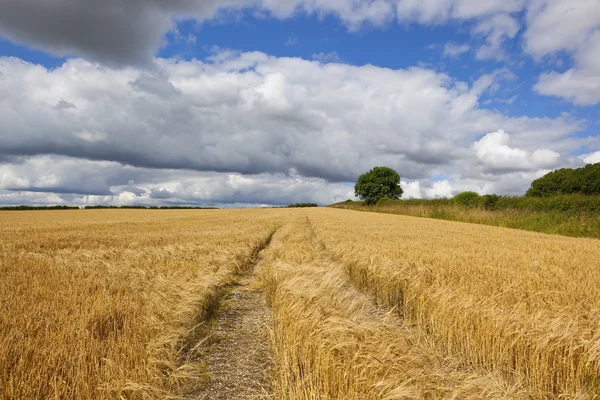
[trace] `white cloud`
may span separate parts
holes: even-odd
[[[483,167],[485,172],[504,171],[533,171],[557,167],[561,162],[561,155],[555,151],[547,149],[536,149],[534,152],[508,146],[510,142],[510,135],[502,130],[488,134],[472,145],[479,161]]]
[[[593,153],[582,156],[583,161],[587,164],[591,164],[600,163],[600,151],[598,151]]]
[[[312,59],[318,61],[322,63],[326,63],[339,62],[341,61],[339,54],[335,51],[331,52],[325,53],[324,52],[316,53],[312,55]]]
[[[593,105],[600,102],[600,8],[596,0],[578,0],[566,1],[534,0],[528,12],[528,28],[525,34],[525,50],[530,54],[538,58],[564,51],[574,56],[574,66],[565,72],[549,72],[542,74],[534,88],[539,94],[561,97],[579,105]]]
[[[569,100],[578,105],[593,105],[600,102],[600,20],[599,23],[599,30],[589,37],[588,41],[582,44],[581,48],[575,53],[575,66],[563,73],[553,72],[542,74],[534,89],[541,94],[561,97]]]
[[[444,45],[443,54],[444,56],[451,57],[456,57],[470,50],[470,46],[466,44],[460,44],[452,42],[449,42]]]
[[[152,65],[154,55],[159,48],[166,33],[171,31],[176,41],[194,43],[196,36],[181,37],[177,29],[177,21],[192,19],[200,22],[220,18],[224,15],[239,15],[244,12],[284,19],[300,15],[335,16],[351,31],[359,30],[365,24],[383,28],[393,21],[403,24],[419,23],[427,25],[454,22],[469,23],[475,42],[482,41],[475,53],[477,59],[508,60],[504,50],[505,41],[515,39],[521,27],[517,19],[519,13],[526,12],[523,47],[526,53],[539,60],[546,56],[564,52],[573,58],[575,66],[567,71],[548,71],[541,75],[535,89],[541,94],[562,97],[582,106],[600,103],[600,72],[598,56],[598,36],[600,29],[600,9],[596,0],[312,0],[187,0],[166,2],[158,0],[150,0],[137,4],[114,0],[83,3],[79,0],[65,0],[61,2],[41,2],[37,0],[5,0],[0,18],[0,35],[10,40],[38,48],[60,56],[77,56],[111,65]],[[444,55],[455,56],[467,51],[466,45],[447,45]],[[289,38],[287,44],[295,44],[295,38]],[[119,12],[104,11],[118,8]]]
[[[600,27],[600,10],[597,0],[531,0],[528,7],[527,16],[527,30],[524,36],[525,42],[525,50],[537,58],[563,50],[574,51],[579,49],[581,45],[587,41],[592,33]]]
[[[499,14],[483,20],[477,23],[473,29],[474,35],[482,35],[485,39],[485,44],[478,49],[476,53],[476,58],[481,59],[495,59],[500,60],[506,57],[503,49],[503,45],[506,39],[513,39],[521,28],[516,19],[506,14]]]

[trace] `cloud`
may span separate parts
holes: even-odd
[[[600,29],[590,37],[589,42],[578,50],[575,55],[575,66],[563,73],[552,72],[541,75],[539,81],[535,84],[534,89],[539,93],[545,95],[561,97],[579,105],[593,105],[600,102]]]
[[[406,181],[426,179],[447,172],[453,190],[460,181],[469,180],[487,188],[512,171],[545,168],[568,158],[570,153],[590,144],[591,139],[572,137],[584,123],[567,116],[556,118],[509,117],[497,111],[479,108],[479,99],[507,74],[503,69],[467,84],[426,68],[390,69],[368,65],[359,67],[337,63],[329,64],[293,58],[279,58],[256,52],[248,53],[220,50],[206,60],[184,61],[157,59],[155,72],[133,67],[113,68],[73,58],[57,69],[49,69],[12,58],[0,58],[0,92],[8,94],[0,98],[0,166],[0,187],[13,193],[46,192],[92,201],[195,202],[282,204],[289,200],[328,202],[350,196],[346,182],[354,182],[357,176],[379,164],[397,169]],[[500,127],[510,132],[510,147],[499,133],[479,142],[481,136]],[[439,187],[434,191],[420,191],[424,196],[447,192],[447,187]],[[485,145],[496,137],[492,144],[508,152],[502,155]],[[471,144],[477,140],[481,149],[474,152]],[[55,107],[63,101],[69,107]]]
[[[289,36],[285,43],[285,45],[286,47],[291,46],[295,46],[299,41],[297,37],[293,36]]]
[[[600,163],[600,151],[598,151],[593,153],[582,156],[583,161],[587,164],[591,164]]]
[[[462,54],[469,51],[470,50],[470,46],[466,44],[460,44],[452,42],[449,42],[444,45],[443,54],[444,56],[449,57],[457,57]]]
[[[382,0],[357,1],[345,0],[332,2],[324,0],[290,0],[284,1],[262,0],[179,0],[170,1],[154,0],[135,2],[124,0],[107,0],[96,2],[77,0],[50,1],[28,0],[4,0],[0,17],[0,34],[10,40],[44,50],[58,56],[78,56],[112,66],[121,65],[146,66],[150,65],[167,32],[173,31],[179,40],[194,42],[195,36],[181,38],[176,29],[175,20],[194,19],[200,22],[217,17],[222,13],[238,13],[244,10],[260,10],[276,18],[285,19],[298,13],[337,16],[350,30],[358,30],[363,23],[367,22],[375,26],[382,26],[395,17],[391,2]]]
[[[322,63],[332,63],[338,62],[341,60],[339,55],[336,51],[332,51],[334,52],[324,53],[322,52],[313,54],[311,59],[318,61]]]
[[[34,203],[39,204],[60,204],[67,203],[79,205],[102,204],[123,205],[127,204],[156,205],[185,204],[211,206],[252,205],[262,204],[271,205],[285,205],[297,202],[317,202],[324,205],[353,198],[353,188],[316,178],[306,178],[296,175],[263,174],[244,176],[234,173],[216,173],[179,170],[157,170],[127,166],[114,162],[93,161],[60,156],[34,156],[17,165],[0,165],[0,204]]]
[[[359,31],[365,24],[383,28],[393,21],[403,24],[441,25],[455,22],[469,24],[475,42],[481,42],[475,52],[476,59],[509,61],[504,49],[507,41],[516,39],[519,31],[523,29],[523,50],[539,61],[546,56],[564,53],[573,57],[574,67],[566,71],[545,71],[534,88],[540,94],[561,97],[579,105],[592,105],[600,102],[600,73],[599,62],[600,8],[595,0],[367,0],[288,0],[284,1],[264,0],[177,0],[173,1],[151,0],[136,2],[121,0],[106,0],[99,3],[79,0],[48,1],[30,0],[4,0],[0,17],[0,35],[12,41],[39,49],[61,57],[79,57],[113,67],[134,66],[153,70],[154,56],[160,47],[166,43],[166,34],[170,32],[175,41],[193,44],[197,40],[195,35],[183,37],[177,29],[177,22],[192,19],[200,23],[227,15],[258,14],[280,19],[291,18],[298,15],[334,16],[351,31]],[[456,56],[467,51],[467,45],[447,44],[443,52],[447,56]],[[519,13],[526,13],[525,25],[521,28]],[[295,45],[296,38],[288,38],[286,45]],[[327,58],[327,62],[339,60]]]
[[[592,33],[599,28],[600,20],[600,11],[596,0],[573,0],[569,1],[549,0],[531,0],[527,12],[527,30],[524,35],[525,50],[530,54],[539,58],[562,50],[575,51],[579,49],[581,45],[587,41]]]
[[[425,24],[443,23],[449,20],[468,20],[476,18],[481,18],[499,13],[511,13],[518,12],[523,9],[526,0],[490,0],[486,1],[472,0],[398,0],[396,10],[398,20],[402,22],[410,22],[414,21]]]
[[[418,198],[447,198],[451,197],[455,194],[453,190],[452,185],[448,180],[435,181],[425,180],[420,180],[422,181],[401,182],[401,186],[404,190],[403,197],[407,199]]]
[[[506,56],[502,47],[506,39],[513,39],[520,30],[520,26],[516,19],[506,14],[499,14],[481,21],[477,23],[473,29],[474,34],[483,36],[485,39],[485,44],[478,49],[476,53],[476,58],[481,60],[490,59],[503,60]]]
[[[600,103],[600,9],[596,0],[553,1],[545,0],[535,0],[529,10],[527,16],[528,28],[525,34],[525,50],[530,54],[539,59],[545,56],[565,52],[574,56],[574,66],[563,73],[554,71],[543,73],[535,85],[534,90],[543,95],[560,97],[579,105],[592,105]]]
[[[561,155],[555,151],[543,148],[529,151],[509,146],[510,140],[510,135],[501,129],[499,131],[487,134],[481,139],[473,144],[473,148],[479,161],[483,168],[483,171],[492,173],[496,172],[535,171],[554,168],[565,162],[561,160]]]
[[[515,133],[517,138],[523,133],[533,138],[526,146],[537,146],[536,135],[543,135],[549,146],[562,147],[564,152],[577,147],[576,141],[564,147],[563,139],[579,129],[581,123],[567,118],[550,119],[510,118],[498,112],[478,108],[478,99],[501,75],[484,75],[470,86],[433,71],[421,68],[393,70],[371,66],[357,67],[340,64],[326,64],[298,59],[270,57],[262,53],[217,53],[208,62],[192,61],[156,60],[161,70],[157,77],[133,68],[113,69],[80,60],[71,60],[54,70],[8,58],[0,59],[0,78],[0,91],[11,94],[0,98],[0,116],[5,122],[0,130],[0,153],[16,156],[51,154],[115,162],[139,167],[240,173],[245,174],[277,173],[288,174],[292,169],[302,176],[338,181],[352,181],[361,173],[375,165],[388,165],[403,172],[403,176],[413,179],[425,177],[440,167],[449,168],[476,137],[501,125]],[[62,99],[73,104],[73,108],[58,111],[55,106]]]

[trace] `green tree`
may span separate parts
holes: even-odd
[[[375,205],[381,198],[399,199],[403,193],[400,183],[400,175],[393,169],[386,167],[375,167],[368,172],[360,176],[355,186],[355,196],[357,196],[368,205]]]
[[[527,191],[526,196],[541,197],[546,197],[564,194],[566,195],[571,194],[596,195],[600,195],[600,163],[595,164],[589,164],[582,168],[572,169],[565,168],[553,171],[532,182],[529,190]]]

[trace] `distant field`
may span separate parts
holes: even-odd
[[[0,213],[0,399],[179,398],[257,398],[241,393],[219,397],[218,387],[206,397],[198,397],[211,379],[212,362],[220,357],[247,357],[239,353],[212,355],[210,346],[219,340],[211,329],[224,307],[232,306],[238,291],[259,292],[272,319],[262,328],[271,341],[270,354],[250,354],[240,366],[272,356],[275,368],[260,398],[295,399],[596,399],[600,397],[600,251],[597,240],[572,238],[487,226],[383,214],[325,209],[219,210],[94,210]],[[243,333],[247,322],[224,321]],[[236,375],[221,368],[219,373]]]
[[[485,204],[483,196],[479,203],[473,207],[466,207],[453,203],[451,199],[433,199],[383,200],[374,206],[364,206],[362,202],[350,201],[332,205],[332,207],[360,211],[377,212],[439,219],[506,227],[576,237],[589,237],[600,238],[600,196],[568,195],[563,195],[545,198],[533,197],[498,197],[496,201]]]

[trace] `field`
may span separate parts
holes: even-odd
[[[333,205],[332,207],[360,211],[378,212],[481,224],[527,230],[576,237],[587,237],[600,238],[600,196],[570,195],[558,195],[550,197],[497,197],[486,203],[485,197],[481,197],[479,202],[471,207],[467,207],[454,203],[452,199],[422,199],[394,200],[384,199],[373,206],[366,206],[360,201],[349,201]]]
[[[480,225],[394,215],[331,209],[275,209],[267,210],[96,210],[0,212],[0,399],[44,398],[63,399],[125,398],[240,399],[600,399],[600,247],[597,240],[565,237]]]

